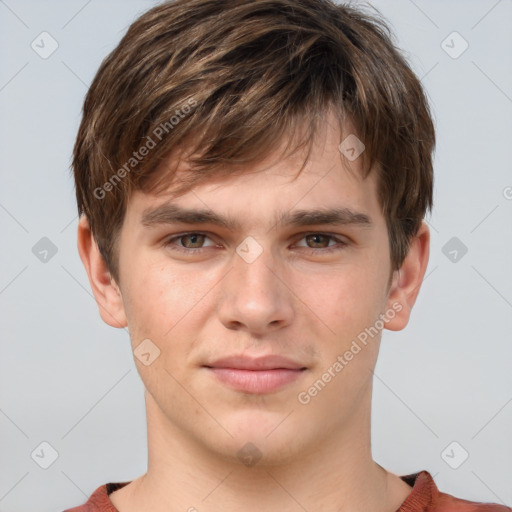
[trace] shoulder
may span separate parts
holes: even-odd
[[[440,492],[438,498],[437,506],[432,510],[436,512],[512,512],[512,508],[500,504],[492,503],[475,502],[466,500],[444,493]]]
[[[470,501],[440,491],[429,472],[424,470],[419,472],[400,477],[413,488],[411,493],[397,512],[512,512],[512,508],[494,503],[486,503]]]
[[[116,508],[113,505],[109,497],[110,494],[128,484],[130,482],[123,482],[121,483],[108,483],[101,486],[96,489],[89,498],[86,503],[66,510],[63,512],[118,512]]]

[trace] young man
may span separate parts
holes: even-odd
[[[370,431],[372,379],[383,329],[400,330],[406,326],[424,276],[429,256],[429,230],[422,218],[432,206],[434,128],[421,84],[392,44],[385,24],[351,7],[338,6],[327,0],[179,0],[156,7],[138,19],[101,67],[87,95],[73,159],[79,213],[78,247],[104,322],[129,329],[135,360],[146,390],[149,459],[147,473],[132,482],[102,485],[77,512],[276,511],[410,512],[415,511],[505,511],[506,507],[468,502],[440,492],[427,470],[399,478],[372,460]]]

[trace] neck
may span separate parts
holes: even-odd
[[[130,512],[143,509],[161,512],[187,511],[191,512],[278,511],[283,512],[331,510],[356,512],[361,511],[392,512],[396,510],[411,490],[409,486],[374,462],[371,455],[370,425],[371,421],[371,388],[348,423],[340,426],[320,444],[302,450],[279,461],[263,459],[251,467],[223,456],[200,443],[190,435],[169,422],[148,393],[146,400],[148,427],[148,472],[110,497],[119,512]]]

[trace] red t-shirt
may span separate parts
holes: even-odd
[[[439,491],[429,472],[425,471],[399,477],[414,488],[396,512],[512,512],[512,508],[501,505],[467,501]],[[109,499],[109,494],[121,488],[130,482],[123,483],[109,483],[98,488],[84,505],[69,509],[63,512],[118,512]]]

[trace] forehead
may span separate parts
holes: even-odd
[[[373,178],[362,179],[357,174],[349,173],[338,164],[319,160],[318,167],[306,168],[298,175],[295,168],[276,164],[270,168],[204,183],[177,197],[170,194],[149,195],[139,192],[135,193],[129,215],[130,219],[141,229],[152,228],[168,224],[185,224],[189,225],[212,224],[234,232],[246,229],[264,229],[320,225],[347,226],[367,229],[375,226],[380,221]]]
[[[188,182],[195,171],[191,169],[184,152],[172,154],[162,162],[157,170],[164,186],[157,192],[134,191],[127,208],[141,220],[155,219],[160,213],[152,213],[159,205],[172,204],[204,210],[243,213],[245,218],[268,215],[270,211],[275,218],[282,218],[289,211],[315,208],[346,209],[369,216],[378,212],[376,173],[373,169],[364,179],[361,158],[350,159],[351,154],[346,152],[346,141],[356,136],[350,132],[350,127],[340,130],[338,122],[331,117],[321,123],[309,154],[306,149],[285,155],[286,141],[274,151],[255,163],[214,170],[206,176],[201,176],[201,181],[183,193],[177,195],[175,191]]]
[[[257,139],[252,145],[246,144],[248,153],[236,147],[232,157],[225,153],[204,154],[197,143],[202,140],[201,133],[192,132],[176,146],[166,148],[167,154],[158,164],[149,171],[135,187],[144,191],[172,195],[174,189],[179,193],[183,192],[185,183],[225,182],[224,178],[228,176],[247,175],[278,167],[281,174],[286,173],[291,176],[298,174],[307,158],[312,165],[307,166],[309,173],[322,172],[321,165],[325,166],[326,152],[330,152],[329,159],[339,159],[341,154],[346,157],[344,164],[347,169],[355,174],[362,174],[362,160],[369,156],[362,141],[357,137],[355,128],[349,115],[338,111],[332,105],[308,118],[303,114],[297,114],[296,122],[272,142]],[[202,167],[191,167],[190,162],[198,161]],[[235,137],[230,144],[237,146]],[[314,163],[324,159],[319,166]]]

